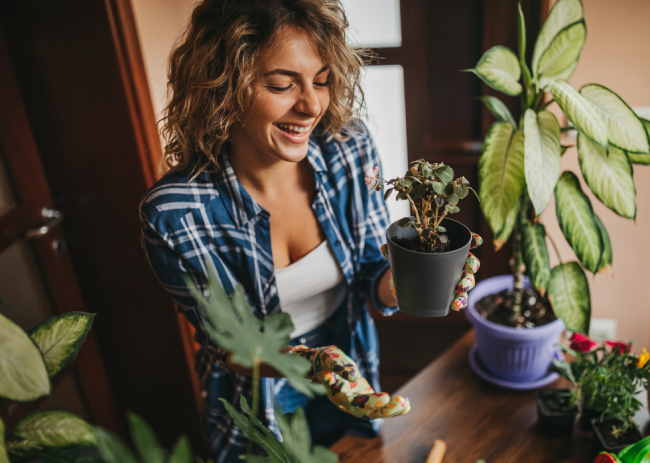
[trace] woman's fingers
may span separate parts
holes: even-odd
[[[458,294],[457,292],[457,294],[453,301],[452,300],[451,309],[455,311],[459,311],[463,309],[467,306],[468,301],[468,297],[466,293],[462,293]]]
[[[471,233],[472,235],[472,242],[470,248],[471,249],[477,248],[483,244],[483,240],[481,236],[475,233]]]
[[[464,273],[471,274],[476,274],[480,267],[480,262],[476,256],[475,256],[471,253],[469,253],[464,269]]]
[[[358,372],[358,367],[354,361],[348,356],[335,346],[328,346],[321,349],[320,356],[324,367],[336,375],[352,383],[357,381],[359,377]]]

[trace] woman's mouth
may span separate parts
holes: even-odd
[[[274,126],[283,137],[287,140],[293,143],[300,144],[305,143],[309,139],[310,131],[312,124],[306,126],[296,125],[288,123],[275,123]]]

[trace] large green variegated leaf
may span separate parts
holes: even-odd
[[[521,74],[521,69],[516,55],[509,48],[502,46],[495,46],[486,51],[479,61],[476,67],[467,71],[475,73],[479,77],[489,86],[510,96],[516,96],[521,93],[522,87],[519,81]]]
[[[594,220],[594,215],[591,203],[587,196],[582,191],[578,178],[571,171],[565,171],[561,175],[555,190],[557,219],[564,235],[584,267],[592,273],[596,273],[600,267],[603,250],[601,235]]]
[[[627,153],[629,158],[632,163],[644,165],[650,165],[650,154],[643,154]],[[650,138],[650,121],[643,118],[639,118],[643,124]]]
[[[549,85],[549,89],[554,98],[567,117],[574,125],[577,128],[595,142],[603,147],[608,148],[608,136],[607,129],[598,109],[588,100],[581,95],[566,81],[552,81]]]
[[[0,313],[0,397],[18,401],[31,401],[50,394],[51,387],[46,367],[40,352],[28,335],[21,328],[6,317]]]
[[[558,0],[553,7],[541,29],[534,48],[532,62],[533,73],[537,76],[539,62],[541,57],[547,49],[557,34],[568,26],[583,19],[583,7],[580,0]]]
[[[569,262],[569,263],[558,265],[552,269],[549,284],[549,299],[554,309],[555,315],[559,318],[563,320],[568,330],[585,334],[588,334],[590,321],[591,309],[590,295],[588,282],[585,274],[583,270],[577,262]]]
[[[169,459],[167,463],[192,463],[193,457],[191,451],[191,447],[189,441],[186,436],[182,436],[175,444]]]
[[[580,94],[591,102],[598,110],[607,127],[608,139],[610,144],[632,153],[649,154],[650,150],[648,135],[643,124],[631,108],[614,92],[599,84],[586,84],[580,90]]]
[[[84,342],[91,327],[95,315],[83,312],[68,312],[52,318],[42,323],[31,330],[29,335],[42,353],[50,378],[54,377],[73,361]]]
[[[517,124],[514,118],[509,110],[503,102],[499,99],[495,97],[491,96],[485,96],[480,98],[484,103],[493,116],[497,119],[497,122],[509,122],[516,130]]]
[[[1,418],[0,419],[0,463],[9,463],[9,459],[7,453],[5,443],[5,429],[4,424]]]
[[[548,204],[558,179],[560,165],[561,151],[560,141],[561,131],[556,118],[551,112],[541,111],[538,115],[533,109],[528,109],[524,116],[524,141],[525,175],[528,193],[535,210],[537,216],[541,215]]]
[[[547,289],[550,276],[550,269],[549,258],[545,240],[546,234],[544,226],[540,223],[528,224],[521,228],[522,240],[522,250],[527,273],[533,286],[540,294],[545,295]]]
[[[495,236],[493,241],[497,250],[508,240],[513,229],[518,211],[519,201],[525,185],[523,145],[523,132],[519,130],[515,131],[512,125],[506,122],[496,122],[490,129],[485,139],[479,164],[480,205]]]
[[[598,215],[594,213],[594,220],[596,224],[601,235],[601,238],[603,242],[603,253],[598,273],[608,273],[613,275],[612,263],[613,261],[613,253],[610,239],[607,231]]]
[[[95,445],[96,441],[93,432],[92,426],[74,414],[62,411],[44,411],[30,414],[19,422],[13,430],[13,435],[21,439],[32,442],[42,447],[64,447],[74,445]]]
[[[613,146],[610,146],[609,156],[602,147],[594,143],[581,133],[579,133],[577,142],[580,166],[585,180],[591,189],[601,202],[618,214],[626,218],[635,219],[637,210],[635,201],[636,191],[633,179],[632,166],[625,152]]]
[[[538,71],[540,78],[555,79],[561,76],[569,69],[574,66],[578,59],[584,45],[586,37],[586,27],[583,19],[577,22],[568,26],[559,32],[542,55],[539,62]]]

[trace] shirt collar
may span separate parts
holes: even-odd
[[[214,183],[223,201],[224,206],[231,218],[234,225],[238,228],[242,228],[259,215],[269,218],[270,214],[252,198],[239,181],[226,154],[222,153],[219,157],[220,170],[212,174]],[[322,175],[328,171],[323,151],[327,154],[333,154],[336,149],[332,144],[333,140],[329,134],[321,135],[312,134],[309,141],[307,155],[308,160],[314,172]],[[316,189],[320,190],[322,183],[317,175],[316,182]]]

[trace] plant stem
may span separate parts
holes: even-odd
[[[559,262],[562,266],[563,263],[558,249],[551,235],[547,234],[546,235],[546,236],[550,241],[553,247]]]
[[[406,195],[411,205],[411,207],[415,215],[417,222],[421,227],[422,224],[417,209],[412,199],[408,193]],[[421,241],[423,240],[420,230],[417,231],[419,232]]]
[[[259,398],[259,387],[260,377],[259,379],[260,361],[256,358],[254,358],[253,373],[253,388],[252,407],[251,405],[253,415],[258,418]],[[248,439],[246,454],[251,456],[252,448],[252,441]]]
[[[437,223],[435,223],[435,226],[437,230],[437,228],[446,215],[447,214],[447,210],[446,209],[440,217]]]
[[[521,311],[521,305],[523,296],[524,278],[524,271],[525,267],[523,261],[523,257],[521,251],[521,241],[520,226],[518,222],[515,226],[514,237],[514,261],[512,269],[514,280],[514,303],[512,309],[512,317],[518,317]]]

